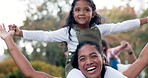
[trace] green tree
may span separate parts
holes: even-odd
[[[66,6],[61,5],[61,2],[69,6],[69,0],[43,0],[43,2],[37,3],[40,1],[34,0],[30,0],[29,4],[28,5],[28,10],[26,11],[27,17],[26,21],[24,21],[24,26],[19,27],[22,29],[35,30],[46,30],[44,31],[54,30],[62,27],[65,23],[64,19],[65,20],[66,18],[64,17],[67,17],[67,13],[63,10],[65,9],[64,7]],[[47,46],[44,46],[44,43],[40,42],[36,42],[34,45],[34,42],[30,41],[32,43],[33,51],[30,56],[30,60],[38,60],[48,62],[48,63],[60,66],[65,66],[65,58],[63,53],[60,47],[59,48],[59,43],[48,43]],[[24,47],[23,52],[26,52]],[[24,42],[28,42],[29,41],[24,41]],[[56,15],[52,14],[55,13]],[[31,7],[34,6],[36,7]],[[38,51],[40,52],[37,52]]]
[[[24,76],[17,67],[12,59],[9,58],[0,63],[0,70],[1,68],[0,73],[0,78],[26,78]],[[59,67],[54,65],[51,65],[45,62],[41,61],[32,61],[31,63],[34,69],[36,70],[45,72],[53,76],[58,77],[64,77],[65,76],[64,73],[64,68],[60,66]]]

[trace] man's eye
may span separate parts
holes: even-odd
[[[93,59],[97,57],[97,55],[92,55],[91,58],[93,58]]]
[[[80,62],[84,62],[85,60],[85,58],[80,58],[80,60],[79,58]]]

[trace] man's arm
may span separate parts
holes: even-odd
[[[148,64],[148,56],[147,58],[148,54],[148,42],[141,52],[138,58],[127,70],[122,73],[129,78],[136,78],[141,72]]]
[[[0,26],[0,37],[6,42],[9,52],[11,55],[14,61],[20,70],[24,75],[26,78],[51,78],[53,77],[43,72],[41,72],[34,70],[32,66],[25,56],[20,51],[15,44],[12,38],[12,36],[13,36],[15,31],[14,30],[7,32],[4,26],[2,26],[4,27]]]

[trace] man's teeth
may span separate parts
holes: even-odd
[[[88,68],[87,71],[91,71],[95,69],[95,67],[90,67],[92,68]]]

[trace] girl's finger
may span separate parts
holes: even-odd
[[[0,25],[0,32],[4,31],[3,30],[2,25]]]
[[[9,27],[9,30],[16,30],[17,26],[15,24],[7,26]]]
[[[14,23],[13,26],[14,27],[16,28],[17,27]]]
[[[9,30],[13,30],[13,26],[12,25],[8,25],[9,29]]]
[[[5,26],[6,25],[2,24],[3,25],[3,29],[6,30]]]

